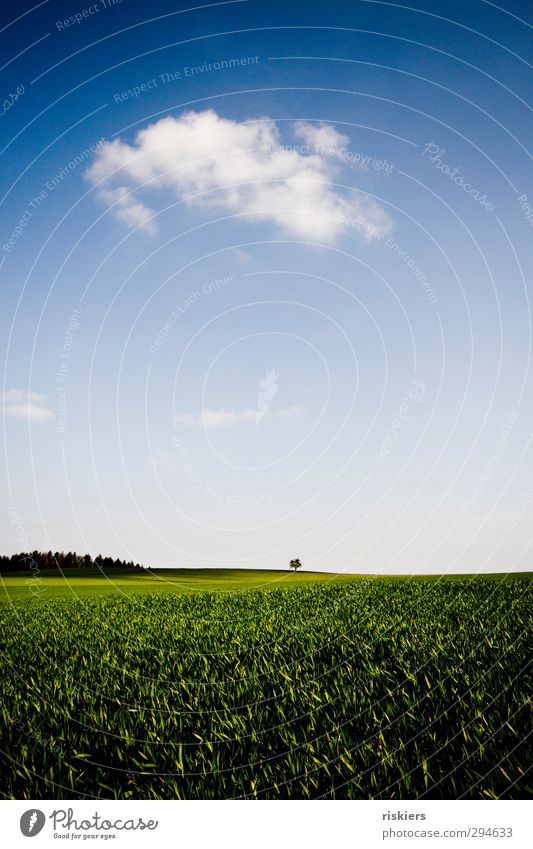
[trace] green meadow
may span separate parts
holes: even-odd
[[[52,569],[31,573],[7,573],[0,576],[0,599],[5,601],[14,600],[31,600],[40,598],[44,601],[56,598],[72,599],[98,595],[150,593],[167,594],[210,590],[223,592],[260,589],[283,588],[321,583],[336,583],[350,581],[359,581],[366,577],[357,575],[339,575],[317,572],[303,572],[291,573],[278,570],[255,570],[212,568],[206,569],[157,569],[153,570],[117,568],[109,570],[104,574],[98,568],[82,569]]]

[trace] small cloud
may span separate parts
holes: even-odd
[[[201,415],[196,416],[190,413],[185,413],[177,414],[174,418],[174,424],[189,427],[199,426],[211,429],[222,428],[245,422],[257,422],[257,409],[247,408],[235,411],[222,409],[214,410],[206,408]],[[294,419],[303,417],[305,413],[304,409],[297,405],[293,405],[275,412],[276,416],[283,419]]]
[[[47,420],[53,416],[53,412],[48,408],[30,403],[18,404],[6,406],[4,410],[5,415],[12,418],[21,418],[33,421],[43,421]]]
[[[192,427],[195,423],[195,418],[192,414],[186,413],[184,414],[177,414],[174,418],[174,423],[178,425],[183,425],[187,427]]]
[[[221,410],[213,410],[205,409],[200,418],[201,424],[208,428],[213,428],[224,427],[234,423],[237,421],[237,414],[231,411]]]
[[[26,391],[13,388],[2,394],[2,407],[4,416],[11,418],[25,419],[30,421],[41,422],[49,419],[53,417],[53,412],[45,406],[46,396],[36,393],[27,393]]]
[[[244,421],[250,421],[255,419],[256,411],[251,409],[246,409],[238,411],[232,411],[223,409],[215,410],[206,408],[201,415],[196,416],[190,413],[185,413],[179,414],[174,417],[174,424],[188,427],[201,426],[208,428],[217,428],[224,427]]]
[[[277,411],[276,415],[280,418],[287,419],[291,419],[302,418],[305,414],[305,410],[301,407],[297,405],[293,405],[286,408]]]
[[[252,258],[249,252],[240,248],[234,248],[232,254],[233,252],[233,257],[235,261],[242,265],[247,264],[251,261]]]
[[[251,409],[246,409],[239,411],[215,410],[205,409],[200,418],[200,423],[207,428],[216,428],[223,427],[245,421],[250,421],[255,420],[256,411]]]
[[[154,235],[156,231],[156,226],[154,222],[155,214],[154,210],[146,206],[124,187],[118,187],[111,189],[102,189],[100,193],[101,199],[106,202],[113,211],[116,217],[124,222],[128,227],[132,228],[139,227],[144,230],[150,235]]]

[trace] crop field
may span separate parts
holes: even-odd
[[[58,598],[70,599],[121,594],[128,595],[140,593],[169,594],[215,590],[223,593],[227,591],[302,586],[318,583],[333,583],[361,580],[359,575],[334,575],[326,573],[306,571],[294,574],[285,571],[250,569],[165,569],[143,570],[114,569],[103,574],[99,569],[88,569],[52,569],[35,573],[8,573],[0,576],[0,601],[25,600],[41,596],[47,600]]]
[[[530,797],[531,680],[528,675],[532,588],[529,576],[420,579],[305,580],[299,574],[295,580],[258,587],[250,584],[172,592],[143,591],[53,595],[52,590],[32,599],[4,586],[4,603],[0,605],[0,656],[2,762],[0,792],[6,798],[261,799],[357,798],[361,799],[452,798],[490,799]]]

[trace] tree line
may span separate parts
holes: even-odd
[[[51,569],[76,569],[97,568],[105,572],[115,569],[125,568],[129,569],[144,568],[141,564],[99,555],[93,559],[90,554],[80,555],[74,552],[45,552],[34,551],[27,553],[20,553],[9,556],[0,555],[0,573],[11,572],[44,570]]]

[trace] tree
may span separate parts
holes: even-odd
[[[302,567],[302,562],[298,559],[294,559],[290,561],[290,568],[294,570],[296,574],[296,570]]]

